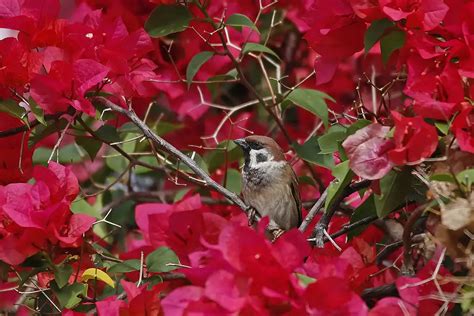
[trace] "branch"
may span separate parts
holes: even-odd
[[[331,206],[323,215],[320,219],[312,233],[311,240],[313,240],[316,247],[320,248],[324,247],[324,231],[327,230],[330,221],[337,210],[340,204],[346,197],[359,190],[365,188],[369,186],[371,182],[370,180],[364,180],[347,186],[339,197],[335,199]]]
[[[376,260],[374,261],[378,264],[381,264],[385,258],[392,254],[395,251],[403,245],[403,240],[399,240],[385,246],[384,247],[376,256]]]
[[[2,138],[14,135],[27,131],[32,128],[38,125],[40,121],[34,120],[31,122],[27,125],[27,124],[14,128],[3,131],[0,131],[0,138]]]
[[[186,165],[210,187],[226,197],[239,207],[247,214],[250,209],[250,207],[243,202],[236,194],[226,189],[215,181],[190,158],[165,140],[154,133],[133,111],[124,109],[103,97],[95,97],[94,99],[102,104],[106,107],[126,116],[128,118],[143,132],[145,136],[151,140],[160,148],[180,160]]]
[[[361,294],[361,298],[369,305],[373,305],[373,301],[382,298],[391,296],[395,297],[399,297],[399,294],[396,285],[393,283],[389,284],[388,284],[377,287],[364,289]]]
[[[37,120],[35,119],[30,122],[21,126],[3,131],[0,131],[0,138],[2,138],[12,136],[29,130],[35,127],[41,123]],[[61,116],[65,114],[69,114],[71,115],[76,111],[71,107],[68,111],[64,112],[60,112],[52,115],[45,115],[44,119],[47,121],[50,120],[58,120]]]
[[[303,221],[299,228],[300,231],[303,232],[305,231],[314,218],[320,211],[323,207],[324,204],[327,197],[328,191],[329,185],[321,195],[320,197],[312,207]]]
[[[352,230],[359,227],[370,223],[377,220],[379,217],[376,215],[372,215],[355,222],[351,224],[344,225],[340,230],[330,235],[332,239],[336,238]],[[324,242],[326,242],[330,240],[328,238],[324,238]]]
[[[411,253],[412,238],[411,236],[414,229],[416,225],[417,221],[423,214],[426,207],[425,203],[417,207],[410,215],[404,227],[403,235],[402,237],[404,249],[404,258],[403,262],[402,271],[403,275],[413,276],[415,274],[415,270]]]

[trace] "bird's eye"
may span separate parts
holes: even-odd
[[[258,163],[267,161],[267,156],[265,154],[259,153],[256,156],[256,162]]]
[[[250,144],[249,142],[249,147],[254,150],[259,150],[263,148],[263,146],[259,143],[255,142],[251,142]]]

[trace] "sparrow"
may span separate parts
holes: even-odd
[[[244,201],[253,209],[249,214],[249,225],[253,224],[255,213],[257,213],[262,217],[268,216],[270,220],[267,230],[274,240],[287,230],[298,227],[302,223],[301,202],[298,187],[298,181],[295,172],[291,166],[286,160],[283,152],[280,146],[271,138],[265,136],[253,135],[240,139],[233,140],[243,150],[245,162],[242,171],[242,193]]]

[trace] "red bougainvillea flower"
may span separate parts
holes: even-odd
[[[303,289],[299,286],[293,271],[302,265],[304,258],[309,255],[310,249],[308,244],[302,234],[296,230],[290,231],[281,236],[273,245],[265,238],[264,229],[253,230],[246,226],[246,222],[238,223],[230,221],[220,230],[219,239],[210,243],[202,241],[203,246],[208,249],[191,253],[191,267],[182,271],[194,285],[175,289],[163,300],[162,304],[165,314],[184,315],[192,312],[213,312],[219,315],[264,313],[269,310],[280,313],[288,312],[303,307],[300,299]],[[263,227],[267,225],[258,225]]]
[[[23,183],[13,183],[6,186],[0,186],[0,237],[0,259],[10,264],[19,264],[29,256],[45,248],[47,242],[71,248],[81,241],[82,234],[89,230],[96,218],[81,214],[71,214],[70,205],[78,193],[78,181],[70,169],[53,162],[48,167],[36,166],[33,171],[35,184]]]
[[[366,179],[379,179],[389,172],[392,167],[392,164],[388,158],[387,153],[389,150],[393,148],[393,142],[385,137],[390,128],[377,124],[372,124],[359,130],[354,134],[349,136],[342,144],[350,160],[350,167],[357,175]]]
[[[310,285],[306,290],[305,297],[307,305],[307,311],[312,315],[330,315],[337,311],[337,314],[355,316],[363,316],[367,315],[368,307],[360,297],[354,292],[350,288],[348,280],[335,277],[329,277],[318,280]]]
[[[71,105],[76,109],[92,116],[95,115],[95,109],[89,100],[84,97],[86,92],[104,79],[110,69],[95,61],[90,59],[79,59],[70,64],[63,61],[54,61],[51,65],[50,72],[46,75],[38,75],[32,79],[30,93],[33,98],[46,113],[52,114],[64,111]]]
[[[407,83],[404,89],[404,93],[414,99],[413,106],[415,113],[425,118],[431,118],[441,120],[449,120],[454,113],[456,104],[464,100],[464,90],[461,77],[453,66],[446,67],[441,69],[437,66],[438,62],[435,62],[431,59],[425,59],[415,54],[410,56],[407,62],[408,70],[408,76]],[[413,40],[413,44],[420,50],[420,55],[429,55],[424,58],[430,58],[438,54],[437,50],[440,42],[422,40],[426,37],[418,37]]]
[[[29,132],[13,135],[8,137],[0,138],[0,185],[3,185],[15,182],[22,182],[27,180],[31,177],[32,165],[32,150],[27,146],[28,142]],[[19,119],[11,116],[5,113],[0,112],[0,131],[4,131],[22,126],[25,124]]]
[[[12,92],[7,89],[12,88],[19,92],[23,91],[26,83],[28,83],[34,71],[38,71],[41,59],[39,53],[35,52],[31,52],[20,42],[15,38],[6,38],[0,41],[0,96],[10,97]]]
[[[431,30],[438,26],[448,11],[449,7],[445,4],[443,0],[411,0],[407,1],[403,0],[380,0],[379,3],[383,12],[394,21],[398,21],[406,18],[408,27],[421,27],[426,31]]]
[[[391,112],[395,122],[395,129],[394,136],[395,148],[389,151],[388,155],[391,161],[396,165],[417,164],[432,155],[436,148],[438,143],[438,137],[435,127],[427,123],[420,117],[404,117],[397,112]]]
[[[61,6],[59,0],[31,1],[22,1],[18,0],[6,1],[0,1],[0,27],[5,28],[23,31],[27,34],[32,34],[36,30],[43,27],[52,21],[58,16]]]
[[[361,20],[356,18],[353,10],[348,1],[336,0],[338,1],[317,1],[307,15],[307,22],[311,29],[304,35],[309,44],[321,57],[315,65],[317,76],[317,84],[325,83],[331,80],[337,66],[341,61],[351,56],[355,53],[363,49],[363,41],[366,24]],[[318,78],[320,71],[324,73],[323,78]]]
[[[379,4],[377,0],[349,0],[350,3],[353,9],[355,14],[362,19],[367,22],[371,22],[375,20],[380,19],[384,17],[384,15],[380,9]]]
[[[455,135],[461,150],[472,153],[474,153],[474,106],[464,103],[463,103],[461,111],[455,119],[453,123],[451,128]]]
[[[398,298],[392,297],[386,297],[377,302],[376,306],[369,311],[369,316],[378,316],[397,315],[416,316],[417,314],[416,308],[409,304]]]
[[[135,283],[121,280],[121,284],[127,295],[127,302],[117,299],[115,295],[102,301],[96,302],[97,311],[99,316],[109,316],[132,315],[151,315],[155,316],[162,315],[159,293],[166,287],[166,283],[162,283],[155,286],[150,290],[147,289],[148,285],[144,285],[137,287]]]

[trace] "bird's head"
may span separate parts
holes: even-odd
[[[267,166],[272,162],[276,163],[280,162],[285,161],[283,150],[281,148],[272,138],[264,136],[257,135],[254,135],[243,138],[234,140],[235,143],[243,150],[244,154],[245,162],[244,171],[250,169],[258,168],[260,167]]]

